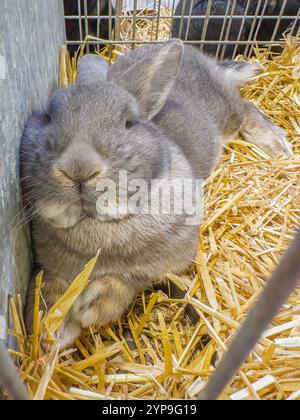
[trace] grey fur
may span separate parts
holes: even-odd
[[[257,71],[257,66],[236,66],[231,63],[221,65],[191,47],[186,47],[177,39],[160,46],[140,48],[118,60],[108,73],[108,81],[80,84],[59,91],[52,96],[48,109],[44,114],[34,115],[27,124],[21,147],[21,164],[25,205],[33,213],[32,230],[35,254],[36,270],[44,269],[44,295],[47,305],[51,307],[89,260],[101,249],[99,261],[94,271],[91,284],[78,300],[62,333],[62,346],[68,344],[80,334],[81,328],[94,323],[101,325],[116,321],[130,305],[139,291],[154,282],[160,281],[167,272],[183,273],[192,262],[198,238],[198,226],[189,226],[185,224],[186,215],[129,215],[118,219],[98,216],[95,206],[97,195],[94,184],[103,176],[117,181],[119,171],[127,169],[129,179],[142,178],[149,184],[151,179],[178,178],[205,179],[219,160],[223,143],[239,131],[248,129],[247,120],[252,122],[257,110],[241,98],[237,86],[248,81]],[[27,305],[27,320],[30,325],[33,300],[31,291]],[[285,140],[284,147],[278,146],[275,153],[280,154],[286,145]],[[260,120],[258,126],[265,129],[264,123]],[[274,133],[274,145],[278,139]]]
[[[92,54],[84,55],[80,60],[78,64],[78,74],[77,83],[88,83],[105,81],[107,77],[109,66],[106,60],[102,57],[98,55]]]

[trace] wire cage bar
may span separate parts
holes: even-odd
[[[290,34],[296,37],[300,35],[300,0],[64,0],[67,35],[67,44],[72,55],[82,45],[86,45],[87,53],[92,49],[100,50],[105,47],[114,48],[134,48],[135,45],[160,43],[171,37],[180,38],[186,43],[192,44],[209,53],[221,59],[226,58],[233,58],[239,54],[251,57],[255,47],[263,47],[274,48],[284,42],[285,35]]]

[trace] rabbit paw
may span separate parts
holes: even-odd
[[[70,320],[66,322],[64,326],[61,329],[58,334],[59,342],[60,346],[60,350],[62,350],[67,347],[73,343],[75,339],[79,337],[82,331],[82,327],[81,326],[78,322],[71,319]]]
[[[81,325],[76,321],[69,319],[62,324],[58,330],[53,336],[54,342],[58,342],[60,351],[64,350],[65,348],[69,346],[73,343],[75,339],[79,337],[82,331]],[[51,351],[52,345],[47,341],[47,337],[46,333],[43,333],[41,339],[41,346],[46,354]]]
[[[282,156],[291,157],[293,153],[291,145],[287,139],[284,131],[275,126],[271,127],[260,127],[256,126],[252,128],[250,127],[245,128],[242,132],[242,135],[245,140],[251,143],[256,145],[260,148],[271,157],[274,158]]]
[[[134,296],[129,286],[128,285],[113,277],[108,277],[102,280],[92,282],[84,293],[79,298],[75,304],[72,313],[72,319],[80,323],[83,328],[86,328],[94,324],[100,327],[116,321],[120,319],[126,309],[132,301]]]
[[[93,281],[77,300],[74,305],[70,313],[69,319],[65,323],[60,330],[58,335],[60,342],[60,348],[62,349],[71,344],[81,333],[83,329],[95,325],[101,327],[113,322],[118,321],[134,299],[136,294],[135,290],[125,282],[113,277],[106,277],[98,281]]]

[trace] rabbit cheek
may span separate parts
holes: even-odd
[[[38,212],[40,216],[54,227],[57,228],[67,229],[74,226],[82,219],[83,215],[83,211],[81,203],[77,203],[70,205],[57,203],[48,201],[50,202],[42,202],[38,204]]]

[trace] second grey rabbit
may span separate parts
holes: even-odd
[[[267,0],[263,1],[253,0],[239,0],[235,1],[223,0],[214,0],[210,2],[206,0],[180,0],[177,5],[172,26],[172,36],[191,41],[200,41],[205,27],[206,15],[209,11],[210,17],[207,23],[205,38],[206,41],[215,41],[215,43],[204,44],[204,52],[215,55],[223,50],[224,57],[230,58],[234,55],[243,54],[247,45],[247,41],[254,40],[261,41],[280,40],[283,36],[284,32],[293,30],[295,36],[297,30],[296,19],[299,12],[300,0],[287,0],[286,2],[275,0]],[[236,17],[232,19],[218,18],[218,15],[223,17],[227,15],[232,15]],[[228,39],[229,44],[219,45],[218,41]],[[281,52],[281,49],[274,45],[272,50]],[[290,17],[289,19],[285,18],[273,18],[281,15]]]
[[[109,0],[87,0],[86,2],[82,0],[64,0],[64,8],[65,14],[68,18],[66,20],[66,32],[67,40],[71,42],[80,41],[81,35],[83,41],[87,35],[95,37],[99,37],[104,40],[109,40],[113,30],[115,21],[113,18],[109,19],[107,18],[110,14],[115,15],[115,10],[113,6],[113,2]],[[76,52],[79,49],[80,45],[74,45],[70,44],[68,48],[72,58]],[[100,50],[105,46],[105,43],[98,46]],[[78,18],[72,19],[69,16],[78,16]]]
[[[177,40],[172,40],[161,46],[139,48],[118,60],[106,73],[100,62],[99,78],[95,81],[95,66],[91,66],[92,83],[88,81],[88,73],[84,72],[77,85],[58,91],[53,95],[45,112],[32,116],[27,125],[21,144],[21,163],[24,203],[32,215],[32,234],[34,247],[36,272],[43,269],[44,273],[43,297],[48,308],[56,302],[87,262],[100,250],[100,256],[89,285],[76,302],[60,332],[61,346],[66,346],[80,335],[82,328],[95,324],[102,326],[118,320],[132,303],[139,291],[155,282],[161,281],[168,272],[182,274],[192,263],[198,239],[199,224],[190,225],[186,223],[187,213],[134,213],[130,207],[121,215],[97,205],[100,193],[95,190],[104,177],[117,184],[121,173],[127,172],[128,181],[143,180],[156,198],[157,192],[152,185],[151,180],[206,179],[220,158],[223,144],[240,131],[248,140],[259,145],[272,156],[291,153],[290,146],[283,133],[263,116],[254,106],[241,98],[238,88],[247,83],[257,72],[260,66],[229,62],[219,63]],[[31,325],[34,285],[33,281],[28,295],[26,312],[27,324]],[[117,189],[117,204],[120,208],[125,204],[123,191]],[[140,206],[147,206],[149,198],[140,190]]]

